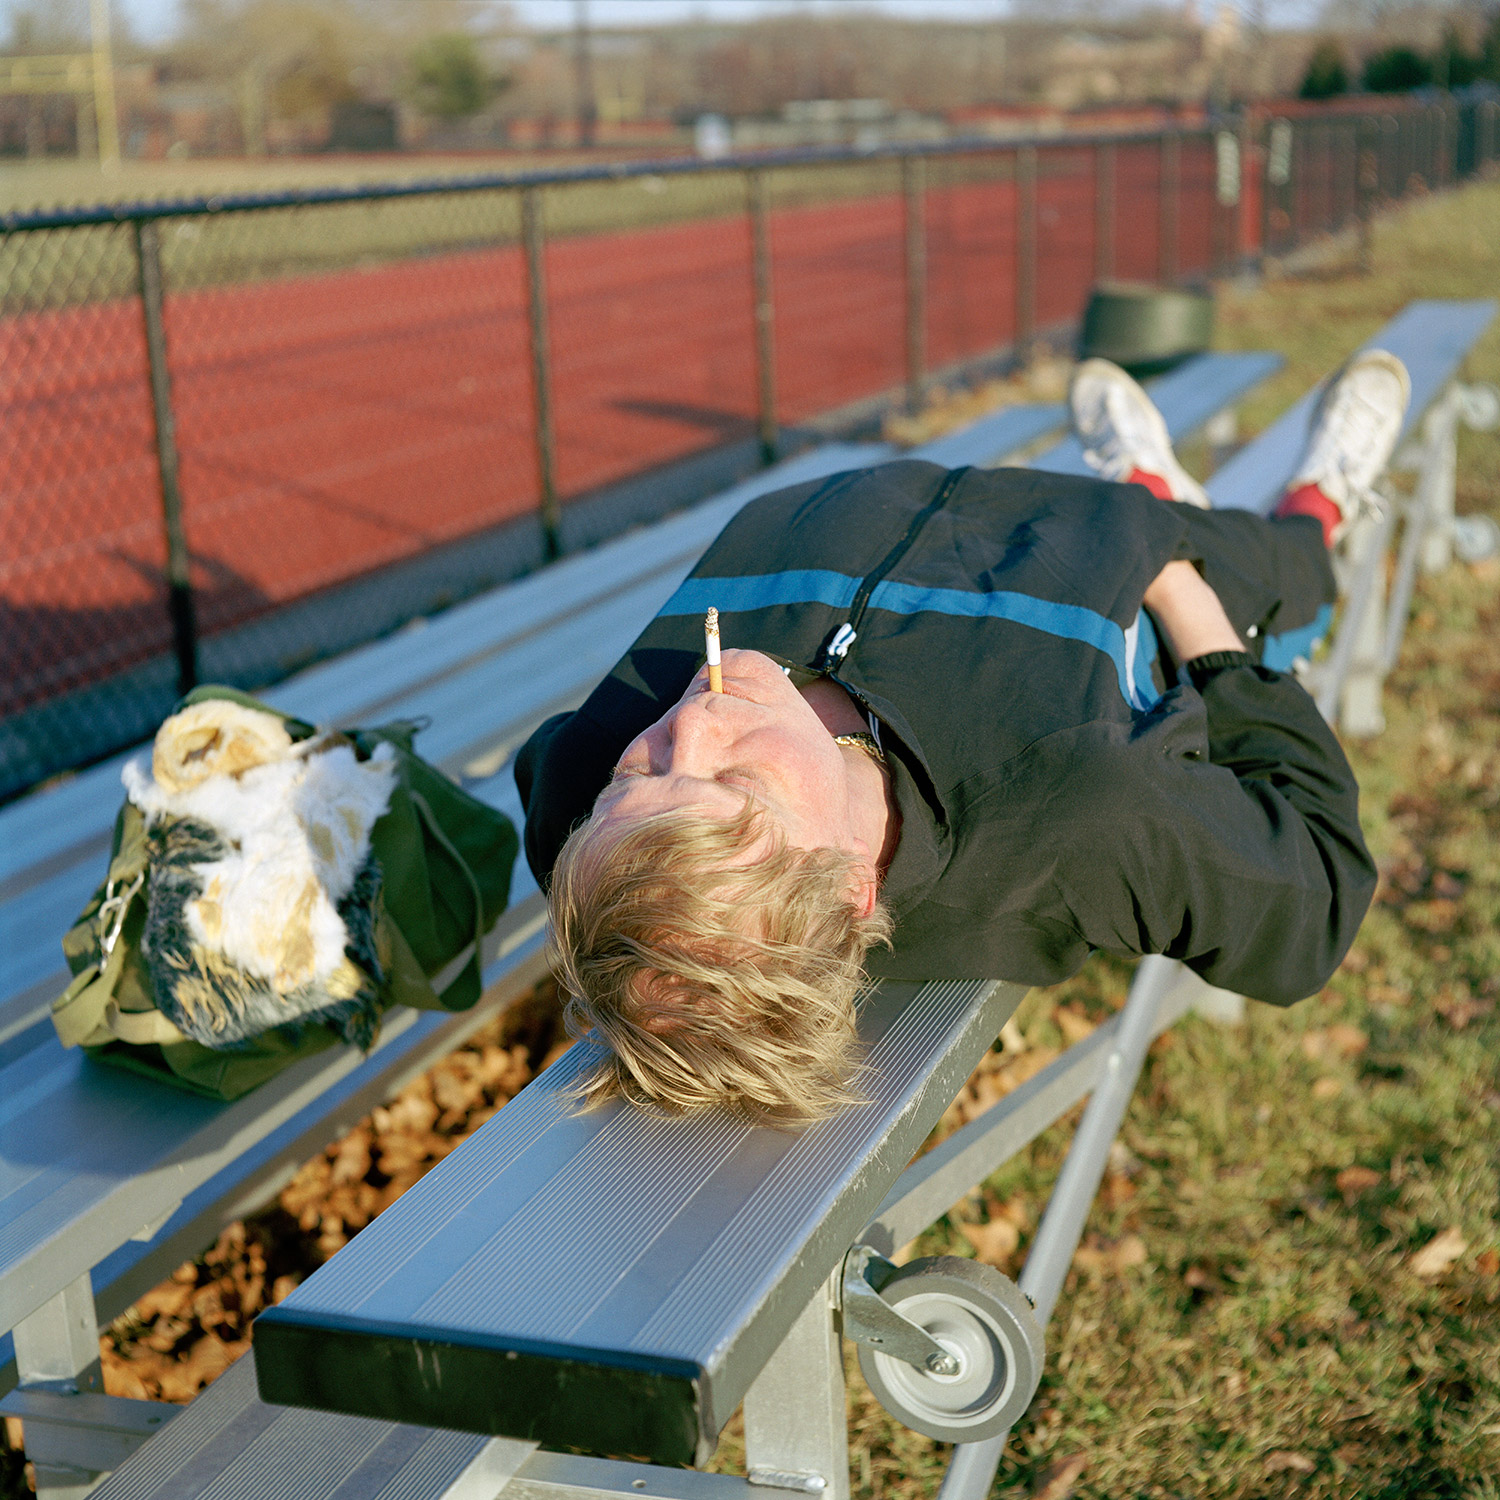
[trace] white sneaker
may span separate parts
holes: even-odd
[[[1070,382],[1069,401],[1073,429],[1082,446],[1084,461],[1108,481],[1125,482],[1137,470],[1162,478],[1173,498],[1208,510],[1212,505],[1204,489],[1178,464],[1164,419],[1142,387],[1116,364],[1095,357],[1079,363]]]
[[[1410,380],[1403,362],[1385,350],[1373,349],[1356,354],[1331,379],[1320,400],[1302,462],[1287,487],[1288,491],[1314,484],[1339,510],[1343,518],[1333,536],[1336,541],[1362,510],[1380,505],[1371,488],[1384,470],[1400,436],[1410,396]]]

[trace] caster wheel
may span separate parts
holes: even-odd
[[[954,1256],[915,1261],[899,1269],[880,1289],[883,1298],[942,1345],[959,1363],[955,1375],[934,1374],[862,1344],[857,1349],[862,1374],[882,1406],[906,1426],[934,1439],[955,1443],[977,1443],[1006,1431],[1029,1405],[1041,1376],[1044,1335],[1029,1302],[1014,1283],[990,1267]]]

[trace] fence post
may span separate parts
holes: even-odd
[[[1163,284],[1171,285],[1177,279],[1181,170],[1181,135],[1174,128],[1162,136],[1159,193],[1159,278]]]
[[[1256,159],[1254,126],[1248,107],[1241,112],[1238,129],[1241,188],[1241,198],[1234,211],[1234,223],[1231,240],[1234,256],[1234,270],[1236,274],[1243,273],[1254,262],[1258,265],[1263,244],[1258,248],[1252,248],[1249,215],[1248,173]]]
[[[1016,202],[1015,351],[1019,365],[1025,367],[1031,362],[1036,329],[1037,154],[1035,146],[1027,144],[1017,147],[1015,158]]]
[[[757,386],[757,429],[762,463],[766,466],[774,464],[778,458],[779,435],[776,411],[774,324],[774,305],[768,225],[768,192],[764,171],[752,169],[746,173],[747,201],[751,228],[754,332]]]
[[[1373,222],[1375,206],[1380,187],[1380,169],[1379,146],[1383,133],[1379,121],[1369,116],[1361,116],[1356,127],[1356,212],[1359,240],[1359,265],[1362,272],[1369,273],[1373,267]]]
[[[1095,278],[1101,281],[1110,279],[1114,273],[1114,263],[1117,163],[1117,148],[1113,142],[1097,143],[1094,149],[1095,216]]]
[[[925,161],[922,157],[907,155],[901,159],[904,217],[905,334],[906,400],[908,412],[917,413],[923,402],[927,355],[926,303]]]
[[[1214,155],[1215,189],[1210,275],[1236,274],[1240,266],[1240,251],[1237,227],[1242,193],[1243,160],[1239,130],[1224,128],[1216,131],[1210,139]]]
[[[198,682],[197,639],[194,602],[190,578],[190,561],[183,524],[178,455],[163,314],[163,286],[157,221],[137,219],[133,223],[146,341],[167,554],[168,608],[177,663],[179,695],[188,693]]]
[[[532,375],[534,419],[534,439],[537,463],[544,559],[554,561],[561,553],[554,459],[555,455],[551,395],[551,372],[544,262],[545,247],[541,190],[533,185],[522,189],[522,234],[528,296],[528,319]]]

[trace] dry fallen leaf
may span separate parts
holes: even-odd
[[[1301,1040],[1301,1046],[1305,1056],[1314,1061],[1324,1061],[1337,1057],[1347,1058],[1359,1055],[1369,1046],[1368,1034],[1356,1026],[1344,1023],[1337,1023],[1324,1029],[1314,1029],[1304,1034]]]
[[[1128,1234],[1112,1244],[1093,1236],[1075,1251],[1074,1264],[1095,1275],[1111,1275],[1145,1264],[1147,1257],[1146,1244],[1139,1235]]]
[[[1096,1029],[1095,1025],[1082,1011],[1071,1006],[1059,1006],[1055,1013],[1055,1019],[1068,1045],[1073,1045],[1087,1038]]]
[[[1087,1465],[1087,1455],[1075,1454],[1064,1458],[1051,1465],[1042,1478],[1040,1485],[1033,1493],[1033,1500],[1066,1500],[1073,1492]]]
[[[1311,1088],[1312,1097],[1319,1100],[1327,1100],[1338,1096],[1342,1090],[1342,1084],[1340,1080],[1331,1076],[1326,1076],[1316,1079]]]
[[[986,1264],[1002,1269],[1007,1267],[1019,1244],[1019,1229],[1009,1218],[998,1217],[985,1224],[961,1224],[961,1231],[974,1247],[977,1259]]]
[[[1347,1205],[1351,1205],[1360,1194],[1376,1186],[1383,1180],[1382,1174],[1370,1168],[1356,1165],[1341,1170],[1336,1176],[1336,1184]]]
[[[1493,1275],[1500,1271],[1500,1253],[1493,1249],[1482,1252],[1476,1259],[1475,1266],[1480,1273],[1486,1275]]]
[[[1495,1004],[1492,1000],[1473,997],[1466,985],[1443,987],[1433,1001],[1433,1008],[1453,1029],[1462,1030],[1474,1019],[1487,1015],[1493,1010]]]
[[[1287,1450],[1277,1450],[1267,1454],[1263,1464],[1267,1472],[1272,1474],[1285,1472],[1310,1473],[1315,1471],[1316,1463],[1305,1454]]]
[[[1407,1262],[1408,1268],[1417,1276],[1424,1279],[1433,1279],[1442,1275],[1464,1254],[1469,1245],[1457,1227],[1450,1227],[1440,1233],[1424,1247],[1410,1256]]]

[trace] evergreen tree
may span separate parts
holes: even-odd
[[[1300,97],[1307,99],[1325,99],[1346,93],[1348,89],[1348,75],[1342,48],[1330,37],[1318,42],[1311,55],[1299,91]]]
[[[1484,60],[1483,55],[1470,52],[1465,39],[1451,21],[1445,28],[1444,35],[1434,61],[1435,82],[1450,89],[1461,88],[1476,81],[1481,75]]]
[[[1364,62],[1363,83],[1366,90],[1377,93],[1398,93],[1429,85],[1433,82],[1433,69],[1431,61],[1409,47],[1397,44],[1373,54]]]

